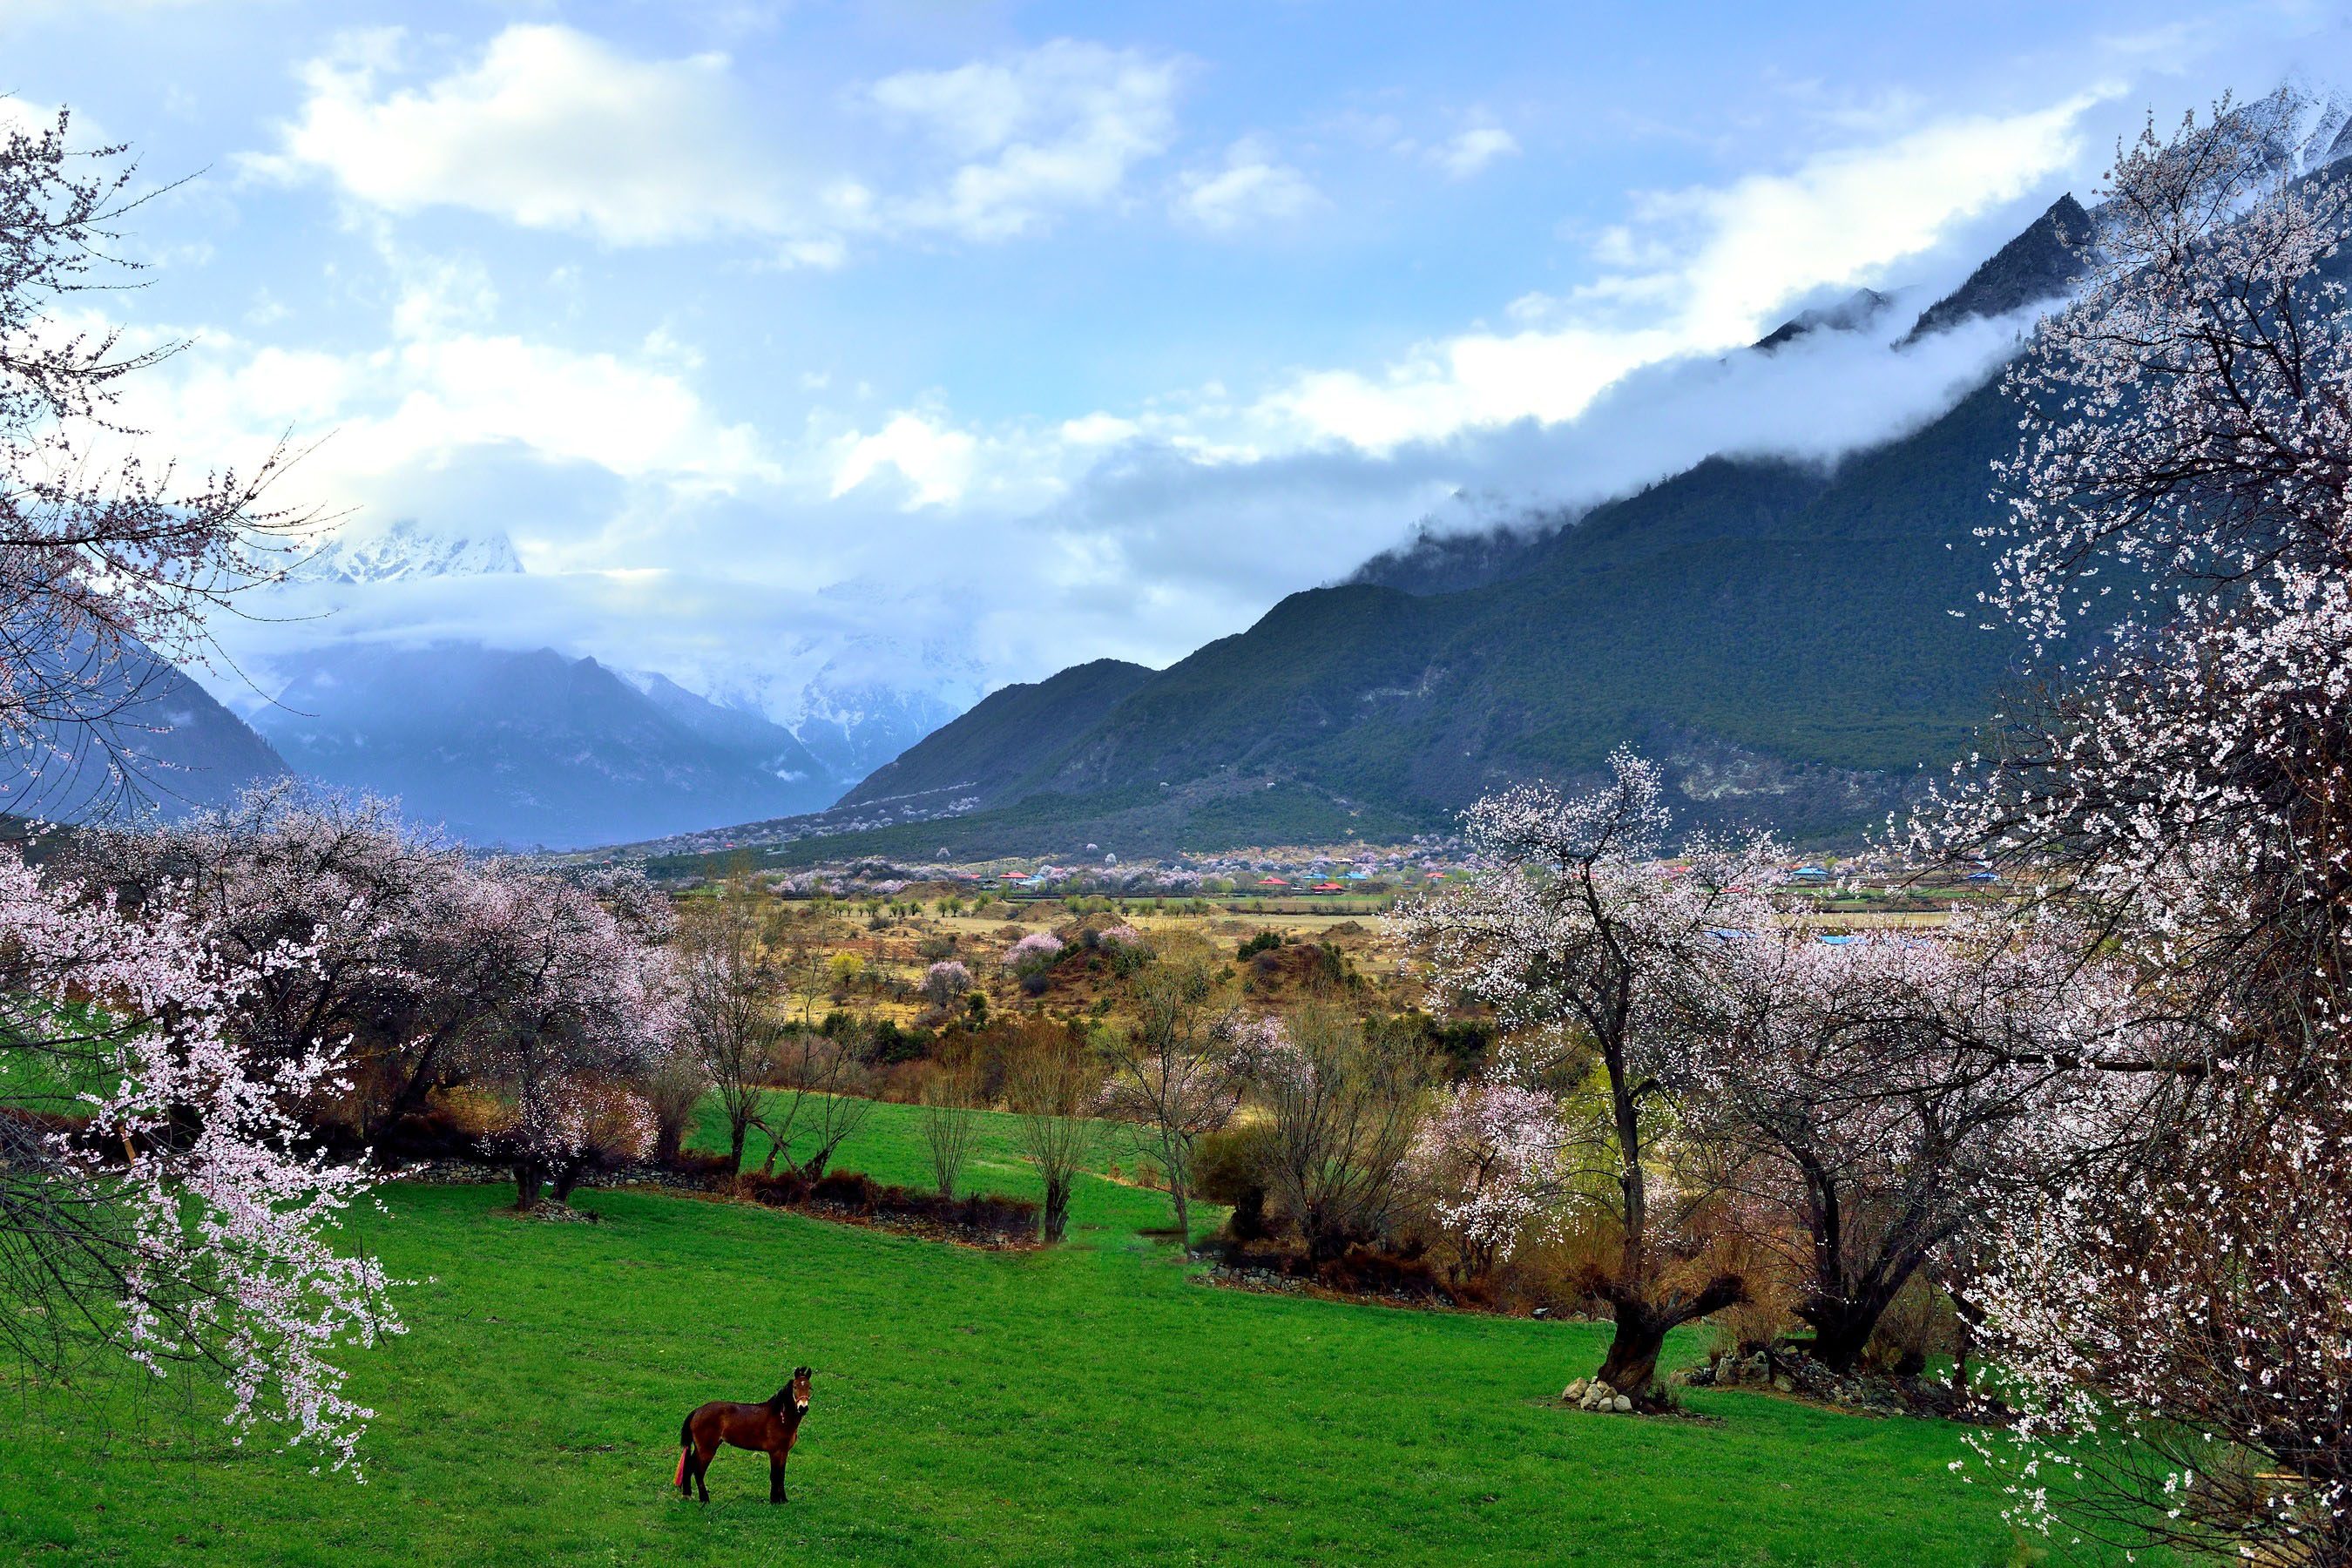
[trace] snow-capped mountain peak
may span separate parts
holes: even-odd
[[[509,537],[502,529],[463,534],[430,530],[412,519],[402,519],[375,532],[340,535],[326,543],[291,574],[299,581],[362,584],[442,577],[522,574],[523,568]]]

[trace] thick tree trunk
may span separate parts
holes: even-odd
[[[1041,1217],[1041,1237],[1047,1244],[1060,1243],[1066,1234],[1071,1183],[1066,1178],[1047,1177]]]
[[[442,1076],[436,1072],[439,1051],[446,1040],[446,1035],[438,1034],[429,1039],[420,1057],[374,1126],[365,1132],[372,1143],[404,1117],[421,1109],[433,1089],[453,1088],[466,1079],[463,1073]]]
[[[537,1207],[543,1180],[543,1170],[535,1160],[520,1160],[514,1166],[518,1193],[516,1207],[520,1212],[530,1212]]]
[[[1598,1376],[1622,1394],[1633,1394],[1644,1391],[1654,1379],[1656,1364],[1668,1328],[1643,1302],[1621,1301],[1615,1307],[1615,1332]]]
[[[1190,1235],[1189,1200],[1185,1182],[1181,1176],[1176,1176],[1171,1183],[1171,1195],[1174,1209],[1180,1249],[1189,1249]]]
[[[1602,1291],[1613,1307],[1616,1331],[1598,1377],[1622,1394],[1638,1397],[1654,1383],[1657,1361],[1667,1333],[1683,1324],[1748,1300],[1747,1287],[1741,1278],[1726,1274],[1711,1280],[1694,1296],[1671,1291],[1660,1301],[1640,1289],[1616,1287]]]
[[[1795,1314],[1816,1331],[1812,1357],[1838,1373],[1850,1371],[1866,1348],[1876,1327],[1904,1281],[1898,1279],[1851,1298],[1816,1294],[1795,1307]]]
[[[584,1160],[567,1161],[559,1164],[552,1173],[550,1194],[551,1200],[559,1204],[566,1204],[586,1170],[588,1161]]]
[[[748,1131],[748,1125],[738,1121],[730,1126],[730,1173],[737,1175],[742,1174]]]

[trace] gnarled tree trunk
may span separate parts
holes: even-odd
[[[1794,1314],[1816,1331],[1812,1357],[1836,1372],[1850,1371],[1866,1348],[1885,1313],[1916,1269],[1915,1266],[1899,1268],[1888,1278],[1872,1280],[1850,1297],[1817,1292],[1794,1307]]]
[[[1627,1396],[1643,1394],[1655,1381],[1657,1362],[1666,1335],[1675,1328],[1748,1299],[1745,1282],[1737,1276],[1720,1275],[1693,1295],[1670,1290],[1661,1300],[1640,1287],[1604,1287],[1601,1293],[1614,1308],[1615,1333],[1597,1376]]]
[[[517,1159],[514,1168],[518,1194],[516,1207],[520,1212],[530,1212],[537,1206],[544,1179],[544,1169],[535,1158]]]

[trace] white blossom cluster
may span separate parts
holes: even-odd
[[[94,1268],[115,1290],[120,1348],[160,1376],[173,1363],[207,1356],[221,1365],[233,1403],[226,1419],[240,1436],[265,1417],[290,1427],[290,1442],[320,1444],[343,1468],[372,1412],[346,1397],[335,1347],[367,1344],[402,1326],[382,1301],[388,1281],[375,1260],[336,1249],[338,1219],[373,1178],[310,1151],[295,1108],[340,1086],[341,1052],[324,1043],[265,1058],[245,1047],[230,1022],[271,974],[316,963],[314,949],[289,944],[252,957],[233,956],[206,920],[171,888],[154,889],[135,919],[109,894],[69,882],[47,884],[17,857],[0,855],[0,931],[7,934],[11,1033],[23,1053],[39,1052],[112,1081],[81,1096],[90,1119],[88,1138],[50,1135],[40,1172],[50,1204],[78,1205],[79,1246],[59,1268]]]
[[[2085,931],[2084,964],[2110,956],[2133,971],[2122,1027],[2140,1040],[2109,1064],[2150,1080],[2126,1120],[2088,1096],[2070,1110],[2083,1146],[2107,1150],[1994,1205],[1993,1261],[1976,1288],[2018,1415],[2015,1448],[1999,1453],[2021,1523],[2333,1564],[2352,1562],[2352,1436],[2341,1415],[2352,1404],[2352,1190],[2344,1174],[2352,1121],[2352,1056],[2343,1034],[2352,967],[2352,353],[2336,251],[2352,226],[2352,197],[2338,172],[2299,167],[2295,127],[2309,107],[2289,91],[2143,138],[2120,157],[2099,210],[2102,268],[2084,295],[2043,326],[2011,379],[2023,436],[2000,478],[2011,501],[1994,609],[2025,630],[2049,679],[2005,715],[1996,755],[1963,773],[1914,841],[1931,852],[1984,854]]]

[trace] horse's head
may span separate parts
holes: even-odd
[[[805,1365],[794,1370],[791,1383],[779,1392],[772,1403],[781,1414],[789,1414],[796,1418],[806,1412],[810,1405],[812,1390],[812,1370]]]

